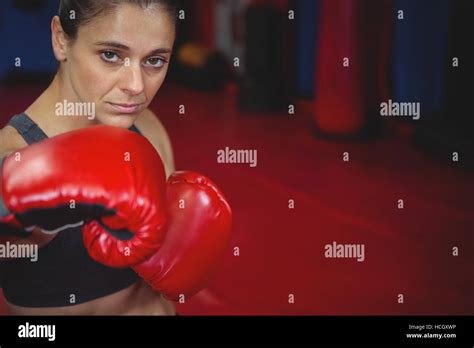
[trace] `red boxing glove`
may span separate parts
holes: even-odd
[[[85,221],[83,229],[84,243],[92,258],[101,263],[113,267],[126,267],[146,260],[160,247],[164,237],[166,218],[165,210],[166,178],[161,158],[151,144],[143,137],[128,130],[106,126],[94,126],[63,134],[27,147],[0,161],[1,186],[0,197],[0,232],[4,233],[26,228],[30,230],[36,226],[47,231],[58,232],[72,225],[79,225]]]
[[[220,191],[211,180],[197,173],[191,172],[175,172],[167,181],[167,202],[168,224],[165,239],[161,248],[148,260],[132,267],[154,290],[163,293],[168,299],[176,301],[182,295],[189,298],[205,287],[207,283],[217,270],[222,257],[230,240],[232,213],[229,205]]]

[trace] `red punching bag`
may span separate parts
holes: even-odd
[[[369,120],[368,116],[370,112],[378,111],[381,94],[386,94],[387,80],[388,71],[381,72],[381,67],[386,68],[387,51],[390,32],[386,26],[391,26],[391,0],[368,0],[364,1],[352,0],[320,0],[320,14],[316,71],[316,92],[314,121],[317,129],[325,134],[348,136],[363,132],[368,126]],[[376,116],[375,122],[379,122],[382,116]]]
[[[215,0],[200,0],[191,3],[192,13],[193,11],[192,26],[192,30],[190,34],[190,39],[195,42],[201,44],[208,49],[215,49],[214,17],[215,13]]]

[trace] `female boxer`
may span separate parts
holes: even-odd
[[[164,127],[148,107],[161,86],[166,76],[175,38],[176,7],[173,0],[113,0],[107,1],[85,0],[60,0],[59,16],[54,17],[51,24],[53,52],[59,63],[59,68],[51,84],[37,100],[22,114],[12,118],[11,122],[0,133],[0,154],[1,158],[38,141],[72,131],[100,124],[129,129],[145,136],[156,149],[162,158],[167,177],[174,171],[173,153],[169,138]],[[119,315],[123,314],[158,315],[175,315],[174,305],[140,279],[132,269],[113,269],[100,264],[91,259],[82,244],[81,227],[72,227],[55,235],[45,235],[37,228],[24,242],[40,245],[40,254],[37,263],[22,259],[0,261],[0,284],[3,288],[9,312],[15,315]],[[94,105],[87,114],[66,116],[66,105]]]

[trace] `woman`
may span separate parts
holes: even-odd
[[[175,38],[176,24],[176,7],[173,0],[113,0],[107,1],[85,0],[61,0],[59,14],[53,18],[51,25],[53,52],[59,63],[59,68],[51,84],[44,92],[24,113],[13,118],[0,134],[0,159],[19,149],[48,137],[98,124],[131,129],[144,135],[153,145],[163,160],[167,177],[175,170],[172,149],[168,135],[160,122],[148,107],[165,79]],[[38,262],[22,259],[18,259],[0,262],[0,284],[3,288],[9,312],[14,315],[114,315],[129,314],[152,315],[175,315],[174,305],[147,285],[130,269],[112,269],[93,261],[88,255],[82,243],[81,228],[77,227],[54,235],[46,235],[37,229],[23,242],[37,244],[40,248]],[[90,110],[82,115],[66,113],[64,105],[82,106],[86,104],[94,107],[79,110]]]

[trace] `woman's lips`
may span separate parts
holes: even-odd
[[[108,103],[113,109],[123,114],[132,114],[137,112],[140,108],[142,104],[124,104],[112,103]]]

